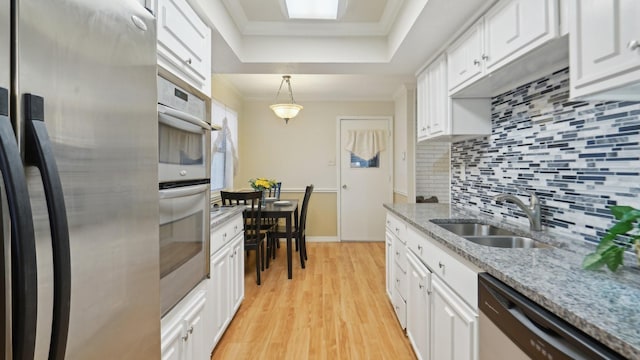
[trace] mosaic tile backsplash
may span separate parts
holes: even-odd
[[[463,206],[472,206],[484,213],[519,222],[528,227],[528,220],[522,211],[512,203],[497,203],[491,198],[498,193],[515,193],[528,204],[528,195],[523,190],[535,191],[541,200],[542,210],[542,224],[549,232],[575,239],[597,242],[614,220],[607,208],[612,205],[640,206],[640,102],[621,102],[569,101],[569,69],[567,68],[492,98],[492,132],[490,136],[454,143],[451,149],[451,203]]]

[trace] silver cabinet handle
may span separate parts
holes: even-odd
[[[421,284],[419,284],[419,289],[423,289],[425,287]]]
[[[182,340],[186,342],[187,341],[189,337],[189,333],[185,333],[185,334],[186,335],[182,336]]]
[[[422,246],[420,245],[418,245],[417,248],[420,252],[422,250]]]
[[[484,54],[483,53],[481,57],[483,61],[484,59],[485,61],[489,59],[488,55]]]
[[[476,59],[474,59],[473,62],[474,65],[478,66],[480,65],[480,61]]]
[[[441,268],[441,269],[445,267],[445,265],[440,262],[438,264],[439,268]]]
[[[427,294],[430,295],[431,295],[432,291],[431,290],[427,290]]]
[[[629,50],[634,51],[640,48],[640,42],[637,40],[631,40],[627,45]]]
[[[188,331],[189,334],[192,334],[193,332],[193,326],[191,326]]]

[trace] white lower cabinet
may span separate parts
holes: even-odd
[[[431,287],[431,273],[425,265],[409,250],[407,256],[409,265],[408,278],[407,313],[407,326],[406,331],[410,341],[419,360],[425,360],[430,359],[429,352],[431,350],[429,346],[430,332],[431,296],[432,292]]]
[[[387,214],[386,227],[386,241],[392,244],[387,246],[391,253],[387,253],[387,261],[386,266],[387,276],[391,277],[391,284],[387,283],[387,291],[402,329],[406,329],[406,303],[408,286],[407,278],[406,237],[406,224],[392,214]]]
[[[389,300],[393,302],[394,276],[393,272],[394,266],[393,238],[390,232],[388,230],[385,232],[386,242],[386,248],[385,252],[386,262],[386,277],[385,281],[386,287],[386,292]]]
[[[180,360],[205,359],[209,357],[209,353],[205,344],[207,335],[205,315],[206,293],[203,284],[197,287],[184,299],[162,319],[161,350],[163,360]]]
[[[207,292],[210,299],[208,307],[208,325],[210,336],[207,343],[207,348],[212,351],[226,330],[238,309],[244,297],[244,241],[242,226],[238,226],[238,221],[242,222],[242,214],[238,214],[234,219],[219,227],[218,231],[213,231],[211,236],[212,242],[217,242],[217,246],[227,239],[211,256],[210,269],[210,278],[207,285]]]
[[[478,319],[477,296],[477,273],[481,270],[430,237],[410,226],[406,226],[406,258],[407,264],[406,286],[406,331],[417,358],[421,360],[478,360]],[[399,304],[398,295],[393,304]]]
[[[444,360],[469,360],[478,358],[478,313],[465,304],[446,284],[437,277],[432,277],[432,330],[433,328],[432,349],[433,359]]]

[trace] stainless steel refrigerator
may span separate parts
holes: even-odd
[[[0,87],[9,91],[0,90],[0,150],[2,229],[3,244],[0,259],[4,274],[2,282],[0,339],[4,338],[0,359],[156,359],[160,357],[158,166],[156,94],[156,52],[155,19],[137,0],[0,0]]]

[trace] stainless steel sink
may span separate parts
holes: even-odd
[[[477,223],[435,223],[445,229],[457,235],[462,236],[479,236],[502,235],[512,236],[516,235],[516,234],[508,230],[496,227],[492,225]]]
[[[511,231],[491,225],[473,221],[461,222],[447,222],[433,221],[433,223],[451,232],[464,238],[469,241],[480,245],[503,248],[538,248],[551,247],[549,245],[542,243],[528,237],[520,236]]]
[[[550,247],[549,245],[542,243],[530,238],[521,236],[464,236],[465,239],[471,242],[481,245],[493,247],[508,248],[543,248]]]

